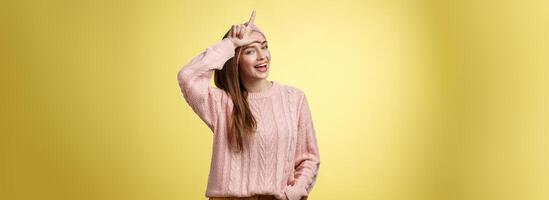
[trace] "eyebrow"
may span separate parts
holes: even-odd
[[[251,42],[253,43],[247,44],[249,45],[255,43],[265,44],[268,42],[266,40],[262,42],[256,40],[256,41]],[[252,47],[254,46],[248,46],[244,47],[243,51],[244,50]]]

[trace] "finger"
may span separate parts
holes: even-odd
[[[256,12],[257,11],[253,10],[250,18],[249,21],[248,21],[246,26],[249,27],[251,27],[253,24],[255,19],[256,13]]]
[[[244,29],[245,35],[249,36],[251,34],[252,30],[252,28],[247,26],[245,26]]]
[[[231,38],[234,38],[235,37],[235,33],[236,29],[235,31],[235,25],[232,25],[231,29],[231,33],[230,34]]]
[[[249,35],[249,28],[243,25],[242,26],[242,36],[245,37]]]
[[[244,26],[243,25],[239,25],[239,38],[242,39],[243,39],[245,33]]]
[[[241,38],[240,37],[240,32],[242,31],[240,27],[241,26],[236,25],[235,30],[236,30],[235,37]]]
[[[242,38],[246,37],[247,35],[247,31],[246,26],[242,25],[241,28],[241,34]]]

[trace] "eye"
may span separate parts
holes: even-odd
[[[268,47],[268,45],[264,45],[266,46],[262,47],[262,49],[267,49]]]
[[[244,54],[248,55],[254,52],[254,50],[249,50],[244,52],[246,53]]]

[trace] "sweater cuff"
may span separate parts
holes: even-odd
[[[231,58],[235,56],[235,46],[233,42],[228,38],[224,38],[224,39],[211,46],[207,48],[205,56],[201,59],[204,63],[212,69],[218,69],[218,70],[222,69],[224,63]]]
[[[308,192],[307,191],[304,187],[300,187],[300,186],[296,184],[297,185],[287,185],[284,192],[288,200],[300,200],[302,197],[307,196],[308,196]]]
[[[228,38],[225,38],[218,43],[218,44],[213,47],[214,50],[219,53],[224,55],[224,56],[229,58],[234,56],[236,47],[235,46],[233,42]]]

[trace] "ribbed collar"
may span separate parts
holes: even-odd
[[[269,88],[259,92],[248,92],[248,99],[254,99],[259,98],[266,97],[270,96],[275,93],[275,92],[279,86],[279,84],[278,83],[274,81],[270,81],[272,84]]]

